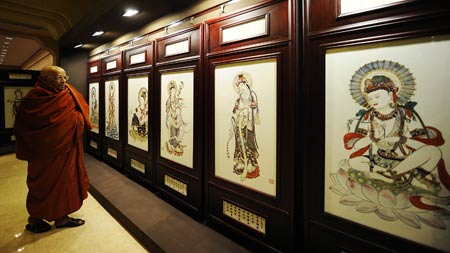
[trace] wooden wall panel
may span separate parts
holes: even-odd
[[[295,206],[304,211],[304,245],[312,252],[406,252],[446,252],[450,249],[441,250],[369,227],[351,220],[345,219],[325,212],[324,201],[325,191],[331,191],[325,187],[325,177],[330,176],[325,174],[325,132],[327,124],[325,117],[326,107],[326,81],[325,74],[327,70],[325,55],[327,51],[333,49],[339,50],[354,46],[361,49],[377,43],[382,48],[386,43],[396,42],[399,46],[404,39],[425,38],[431,40],[436,36],[450,34],[450,5],[448,1],[401,1],[400,4],[341,17],[337,17],[337,5],[340,0],[328,1],[306,1],[304,3],[304,27],[303,50],[304,54],[302,70],[303,76],[303,85],[301,89],[301,113],[303,121],[300,139],[304,145],[302,149],[302,170],[301,181],[297,185],[296,191],[303,191],[302,201]],[[351,59],[342,62],[343,67],[351,63]],[[374,60],[389,60],[389,54],[382,59]],[[344,89],[348,89],[348,84],[342,84]],[[380,219],[375,215],[368,219]],[[436,232],[446,234],[448,230]],[[303,225],[298,222],[297,227]],[[428,85],[421,83],[422,87]]]

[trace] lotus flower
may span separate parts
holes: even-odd
[[[389,183],[384,182],[381,180],[372,179],[362,172],[351,168],[344,170],[342,165],[347,161],[340,162],[341,168],[337,169],[337,173],[330,173],[331,180],[333,184],[329,189],[336,194],[341,196],[340,203],[349,206],[355,206],[356,211],[363,213],[374,213],[380,218],[387,221],[394,221],[399,220],[409,226],[419,229],[421,228],[421,222],[435,228],[445,230],[447,225],[441,220],[449,217],[449,212],[445,210],[435,211],[424,210],[417,208],[410,202],[410,198],[416,193],[414,186],[406,187],[401,189],[389,187]]]

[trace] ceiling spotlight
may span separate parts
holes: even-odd
[[[103,32],[105,31],[97,31],[93,33],[92,36],[99,36],[105,33]]]
[[[139,12],[138,10],[132,9],[126,9],[126,10],[122,16],[127,17],[129,17],[137,15]]]
[[[74,48],[79,48],[83,46],[85,44],[77,44],[79,45],[75,45]]]
[[[12,40],[14,38],[5,36],[5,39],[10,40]]]

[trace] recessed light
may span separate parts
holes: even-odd
[[[75,45],[74,48],[79,48],[83,46],[85,44],[77,44],[79,45]]]
[[[105,31],[97,31],[93,33],[92,36],[99,36],[105,33],[103,32]]]
[[[132,9],[126,9],[126,10],[122,16],[127,17],[129,17],[137,15],[139,12],[138,10]]]
[[[10,40],[14,40],[12,39],[14,38],[10,37],[5,36],[5,39]]]

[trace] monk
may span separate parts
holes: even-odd
[[[89,183],[87,174],[83,159],[83,148],[82,135],[84,130],[92,128],[88,113],[88,105],[82,96],[74,87],[67,83],[68,77],[64,69],[57,66],[49,66],[43,68],[40,76],[33,89],[22,99],[18,108],[15,120],[16,152],[17,159],[28,161],[28,173],[26,182],[29,190],[26,201],[26,206],[29,214],[28,223],[26,229],[35,233],[42,233],[50,230],[51,226],[48,222],[54,221],[55,228],[74,227],[83,225],[86,221],[67,216],[81,208],[83,200],[87,198],[87,191]]]

